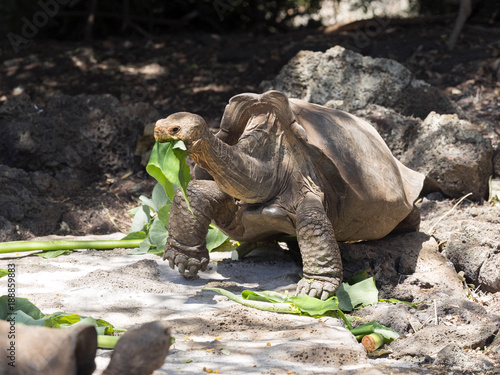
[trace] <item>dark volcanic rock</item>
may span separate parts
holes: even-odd
[[[82,95],[75,96],[57,95],[50,99],[43,110],[32,103],[27,95],[22,94],[11,98],[0,108],[0,127],[3,133],[0,139],[0,163],[5,165],[30,171],[47,171],[60,180],[66,180],[68,174],[79,174],[78,181],[84,175],[93,179],[105,173],[114,173],[138,166],[138,161],[134,156],[135,143],[142,134],[145,124],[155,120],[160,116],[153,108],[143,103],[122,106],[117,99],[109,95],[92,96]]]
[[[82,216],[82,212],[66,212],[67,208],[63,203],[71,195],[87,187],[90,182],[98,180],[106,174],[113,175],[140,168],[139,158],[134,156],[134,150],[146,124],[157,119],[160,115],[148,104],[140,103],[124,106],[114,97],[107,95],[91,96],[83,95],[75,96],[57,95],[50,99],[43,110],[37,107],[27,95],[22,94],[11,98],[0,107],[0,128],[2,132],[0,139],[0,220],[0,240],[11,240],[57,232],[64,219],[74,230],[78,225],[75,216]],[[96,212],[94,220],[98,228],[104,228],[106,224]]]

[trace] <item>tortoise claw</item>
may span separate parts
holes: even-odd
[[[325,300],[334,295],[339,285],[339,280],[332,278],[328,280],[319,280],[311,279],[304,277],[299,282],[297,286],[297,294],[305,294],[323,300]]]
[[[171,245],[167,244],[164,252],[163,259],[169,261],[169,266],[173,269],[178,268],[179,273],[187,277],[193,277],[197,275],[198,271],[204,271],[207,269],[209,261],[208,256],[208,250],[206,255],[196,250],[179,250]]]

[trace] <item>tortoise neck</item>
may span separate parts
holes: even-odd
[[[190,153],[191,157],[195,163],[207,171],[214,179],[219,187],[226,193],[236,198],[249,203],[258,203],[266,201],[272,196],[275,187],[273,174],[274,169],[270,161],[264,161],[253,157],[236,145],[231,146],[222,141],[210,132],[195,144]]]

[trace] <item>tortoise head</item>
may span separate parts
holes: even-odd
[[[204,119],[198,115],[186,112],[179,112],[171,115],[164,119],[157,120],[154,132],[154,136],[157,141],[163,143],[178,140],[182,140],[189,147],[199,140],[203,138],[207,130],[207,125]]]

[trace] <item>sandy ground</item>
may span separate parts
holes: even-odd
[[[337,319],[327,318],[319,319],[260,311],[238,305],[211,291],[202,291],[203,286],[222,287],[237,293],[245,289],[260,290],[294,291],[300,270],[288,255],[276,251],[256,252],[241,260],[232,261],[227,253],[214,253],[208,270],[195,280],[186,280],[155,255],[129,256],[125,248],[105,251],[81,250],[48,261],[33,255],[20,254],[14,258],[0,257],[0,268],[5,268],[8,263],[16,263],[16,296],[28,298],[46,314],[60,311],[105,319],[117,327],[129,329],[154,320],[166,320],[171,322],[172,332],[176,340],[163,366],[153,374],[195,374],[218,370],[220,374],[317,374],[328,373],[351,374],[382,374],[381,365],[396,366],[396,361],[385,360],[373,362],[362,347]],[[109,362],[110,350],[99,350],[96,360],[97,368],[96,374],[100,374]],[[397,362],[400,373],[416,373],[409,364]],[[6,278],[0,280],[0,290],[6,290]],[[121,238],[121,234],[100,237],[104,239]],[[88,236],[83,239],[90,239],[96,236]]]

